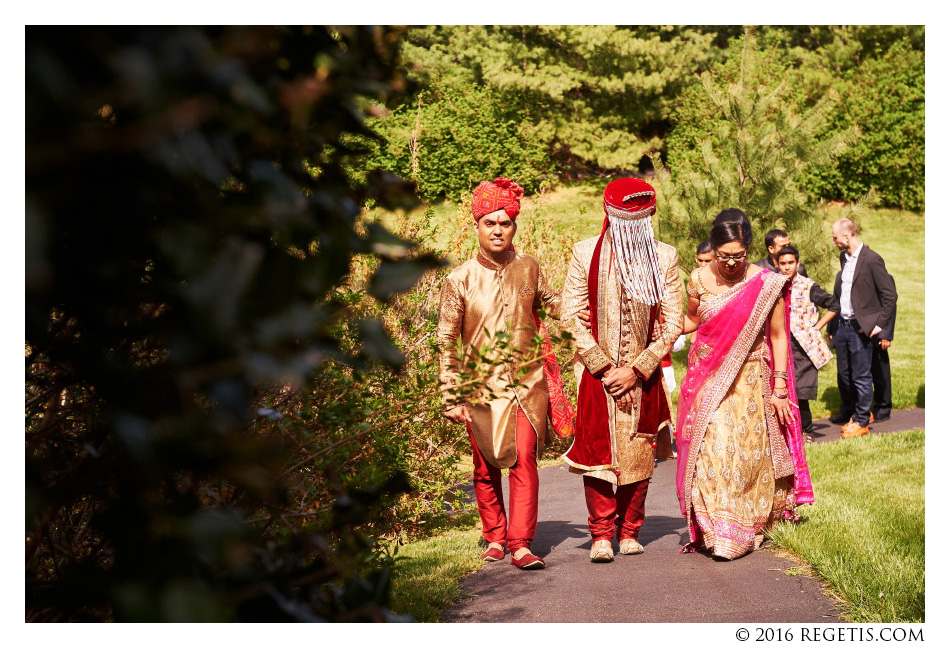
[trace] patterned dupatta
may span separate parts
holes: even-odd
[[[819,369],[827,363],[833,356],[828,346],[824,341],[819,331],[813,327],[819,319],[818,308],[810,299],[811,287],[815,285],[814,281],[796,273],[793,278],[791,287],[793,311],[790,315],[792,326],[792,332],[802,349],[815,367]]]
[[[535,311],[534,316],[539,334],[543,339],[541,351],[544,356],[543,372],[545,377],[549,395],[548,414],[555,432],[559,437],[566,437],[574,434],[574,427],[575,411],[564,391],[563,381],[559,365],[551,344],[545,325]]]
[[[777,426],[787,448],[773,448],[772,456],[776,478],[795,473],[796,504],[813,503],[814,498],[802,441],[801,423],[796,396],[790,326],[791,284],[784,275],[763,270],[700,307],[701,322],[689,354],[689,368],[681,386],[677,424],[678,436],[677,491],[682,513],[689,521],[691,540],[696,540],[696,526],[692,518],[692,483],[700,446],[710,419],[717,409],[748,358],[759,333],[766,325],[771,309],[780,297],[785,301],[785,325],[788,342],[787,386],[791,404],[792,420],[788,426],[781,426],[768,403],[764,403],[768,427]],[[774,353],[768,353],[769,370],[774,370]],[[770,395],[774,382],[770,377],[765,393]],[[771,351],[771,341],[766,334],[766,343]]]

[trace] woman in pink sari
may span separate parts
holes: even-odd
[[[684,517],[688,520],[690,541],[682,551],[708,550],[714,556],[731,560],[760,547],[766,531],[781,519],[795,518],[795,506],[814,501],[803,445],[795,391],[789,328],[789,287],[786,276],[759,268],[746,262],[752,231],[746,215],[738,209],[726,209],[717,216],[709,236],[717,261],[692,271],[687,288],[689,298],[683,333],[696,332],[679,398],[677,427],[678,435],[677,492]]]

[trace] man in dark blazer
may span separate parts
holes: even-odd
[[[896,317],[896,307],[894,316],[878,337],[880,341],[872,345],[872,376],[873,386],[872,413],[874,421],[884,421],[889,419],[892,407],[891,375],[888,348],[892,343]]]
[[[893,278],[887,271],[882,257],[860,241],[854,221],[843,217],[832,225],[832,237],[835,244],[842,251],[840,259],[842,269],[835,281],[834,295],[840,302],[841,310],[835,321],[834,344],[837,356],[838,384],[842,402],[840,412],[831,418],[832,422],[843,423],[842,434],[845,438],[867,434],[871,411],[873,384],[871,369],[873,354],[872,345],[880,345],[881,340],[892,338],[897,295]]]

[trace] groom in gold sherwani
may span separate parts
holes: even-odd
[[[441,383],[447,406],[444,416],[453,421],[466,424],[472,445],[474,490],[482,525],[482,534],[489,547],[481,557],[488,562],[503,559],[506,548],[512,555],[511,563],[522,569],[543,569],[544,560],[530,552],[538,520],[538,453],[548,437],[547,418],[550,407],[555,425],[571,426],[572,411],[562,392],[556,363],[540,361],[530,364],[526,373],[518,377],[515,365],[499,364],[485,382],[489,392],[487,403],[458,403],[451,390],[460,383],[461,367],[475,357],[470,350],[497,343],[497,333],[507,333],[511,349],[530,351],[541,324],[535,312],[543,305],[558,315],[560,299],[547,285],[536,258],[516,253],[512,245],[523,190],[507,178],[498,178],[493,182],[482,182],[474,192],[472,208],[479,245],[477,255],[451,272],[443,285],[437,331]],[[502,494],[501,469],[509,468],[509,509],[506,513]],[[461,362],[455,347],[460,339],[465,350]],[[517,378],[522,386],[511,386]]]
[[[605,219],[601,235],[575,244],[562,295],[562,315],[565,326],[576,339],[575,371],[578,387],[577,423],[574,443],[563,457],[572,471],[583,475],[592,544],[590,557],[593,562],[612,562],[614,555],[612,543],[616,528],[621,555],[644,552],[636,537],[643,523],[645,499],[656,456],[657,432],[671,422],[669,394],[659,365],[682,330],[683,302],[676,249],[654,239],[651,220],[656,208],[654,187],[639,179],[623,178],[610,182],[604,192]],[[581,317],[590,309],[590,330]]]

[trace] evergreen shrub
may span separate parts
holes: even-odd
[[[497,93],[486,87],[469,86],[424,90],[414,102],[404,104],[385,117],[377,119],[373,125],[386,141],[378,147],[368,166],[382,168],[415,181],[421,198],[430,201],[446,197],[455,198],[461,193],[473,189],[480,180],[504,176],[513,179],[528,192],[537,191],[543,180],[553,174],[554,164],[548,155],[546,145],[534,133],[535,128],[517,109],[506,104]]]
[[[920,211],[924,209],[925,141],[925,81],[923,52],[912,48],[907,40],[897,41],[881,58],[868,58],[837,84],[842,98],[841,107],[832,115],[829,128],[840,131],[855,126],[860,129],[861,137],[844,151],[833,166],[821,168],[809,175],[809,190],[819,196],[855,201],[874,188],[882,205]]]
[[[817,209],[817,201],[803,189],[803,178],[810,169],[831,165],[850,139],[840,134],[827,135],[828,115],[834,111],[835,97],[829,93],[803,109],[790,99],[792,87],[774,76],[784,68],[771,52],[759,49],[753,30],[749,30],[730,61],[703,74],[681,109],[669,142],[678,148],[670,156],[670,173],[664,170],[657,155],[654,160],[661,213],[682,258],[691,258],[695,245],[706,238],[713,218],[720,210],[734,206],[747,213],[755,234],[749,253],[752,261],[765,255],[764,233],[771,228],[787,230],[793,243],[800,249],[804,262],[824,258],[833,253]],[[815,266],[814,277],[821,284],[830,280],[826,263]]]
[[[406,339],[428,341],[423,325],[398,319],[402,336],[392,339],[387,305],[400,301],[424,272],[441,265],[436,256],[378,226],[358,227],[359,206],[372,200],[383,209],[409,209],[419,204],[409,184],[371,170],[357,183],[345,171],[356,164],[344,139],[371,136],[359,106],[385,104],[405,82],[398,69],[398,29],[373,27],[104,27],[64,28],[29,27],[26,48],[25,619],[34,622],[380,621],[397,618],[387,609],[393,557],[377,539],[399,522],[415,523],[447,493],[442,476],[454,472],[453,450],[431,451],[443,430],[434,425],[420,441],[419,425],[395,428],[410,413],[400,404],[415,358]],[[426,406],[412,393],[413,417]]]

